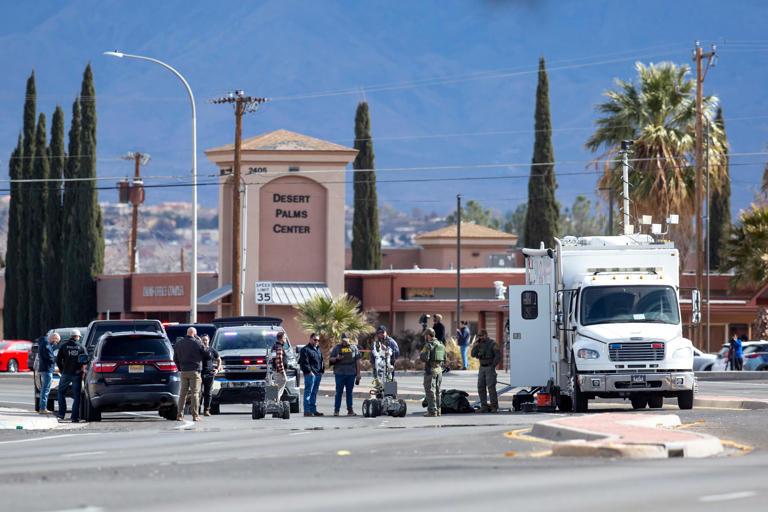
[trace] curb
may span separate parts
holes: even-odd
[[[753,400],[745,399],[738,399],[730,400],[722,399],[694,398],[694,408],[697,406],[702,407],[725,408],[753,409],[768,409],[768,401]]]
[[[563,418],[536,423],[531,432],[533,436],[553,441],[552,454],[556,456],[577,457],[602,457],[639,459],[685,457],[692,458],[700,458],[712,456],[722,452],[723,448],[719,438],[706,434],[687,432],[696,439],[681,441],[620,442],[623,437],[619,434],[596,432],[562,424]],[[651,429],[672,428],[681,425],[678,415],[644,415],[623,424]]]
[[[20,409],[4,408],[0,408],[0,430],[6,429],[9,430],[51,430],[57,428],[59,423],[55,415],[41,415]]]
[[[746,380],[768,380],[768,372],[762,371],[697,371],[695,374],[696,379],[700,381],[723,381]]]

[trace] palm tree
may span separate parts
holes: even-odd
[[[731,234],[725,244],[722,254],[721,271],[726,272],[730,270],[734,270],[734,276],[730,281],[731,289],[739,284],[752,285],[758,285],[768,280],[768,206],[753,206],[750,210],[741,212],[738,222],[731,230]]]
[[[679,250],[683,263],[689,252],[693,236],[693,225],[695,205],[695,129],[696,109],[693,94],[696,81],[686,78],[690,67],[667,63],[644,65],[638,62],[635,67],[638,73],[638,84],[616,79],[617,89],[603,93],[609,100],[595,107],[602,117],[596,121],[597,129],[585,144],[594,153],[604,151],[593,163],[597,169],[602,162],[602,174],[599,180],[599,187],[612,187],[619,198],[622,194],[622,176],[617,156],[622,140],[634,140],[631,159],[632,171],[629,176],[630,198],[633,203],[630,214],[635,218],[644,214],[652,214],[656,222],[673,214],[680,215],[680,225],[671,227],[670,236]],[[722,129],[715,123],[710,123],[709,136],[710,185],[712,190],[719,190],[724,180],[724,155],[727,145]],[[715,96],[704,98],[702,110],[705,120],[713,120],[718,100]]]
[[[305,331],[319,334],[321,339],[320,345],[325,353],[339,341],[343,333],[348,333],[353,339],[359,335],[373,332],[373,327],[369,324],[365,315],[359,311],[360,303],[357,299],[345,293],[335,298],[320,295],[316,295],[306,302],[293,307],[299,312],[297,319],[299,324]]]

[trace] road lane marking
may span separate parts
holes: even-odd
[[[756,496],[758,492],[752,491],[739,491],[741,492],[736,492],[724,494],[703,496],[699,498],[699,501],[704,502],[709,502],[728,501],[736,499],[741,499]]]
[[[298,432],[290,433],[289,436],[293,436],[309,434],[311,432],[305,431],[301,432]]]
[[[77,457],[95,455],[100,455],[106,453],[105,451],[93,451],[89,452],[80,452],[76,453],[62,454],[61,457]]]
[[[38,441],[76,436],[95,435],[100,435],[100,433],[83,433],[79,434],[68,434],[49,436],[42,437],[21,439],[15,440],[4,441],[0,441],[0,444],[10,444],[28,442]]]
[[[178,426],[172,427],[172,428],[177,430],[188,429],[196,424],[195,423],[195,422],[187,420],[183,420],[183,424]]]
[[[509,438],[532,442],[547,444],[554,444],[554,442],[549,440],[541,439],[524,435],[522,434],[532,431],[531,427],[526,427],[528,428],[524,428],[504,433],[504,436]]]
[[[696,406],[693,408],[697,409],[716,410],[742,411],[750,411],[753,409],[739,408],[732,408],[720,407],[700,406]]]
[[[550,450],[543,450],[545,451],[533,452],[527,455],[530,457],[534,457],[533,458],[546,456],[551,455],[552,451]]]
[[[750,453],[754,450],[754,447],[747,445],[728,440],[721,440],[721,444],[725,446],[731,447],[742,451],[733,455],[737,456],[741,456],[746,455]]]
[[[679,425],[675,428],[679,430],[688,428],[692,426],[699,425],[705,423],[705,421],[703,420],[697,420],[699,421]]]

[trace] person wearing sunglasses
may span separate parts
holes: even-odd
[[[304,376],[304,389],[303,400],[304,416],[323,416],[323,413],[318,412],[316,406],[316,399],[321,379],[324,372],[324,364],[322,351],[319,347],[320,337],[317,333],[312,333],[309,340],[309,343],[302,348],[299,355],[299,364]]]

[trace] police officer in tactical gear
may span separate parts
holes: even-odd
[[[444,345],[435,339],[435,332],[431,327],[424,331],[425,342],[420,354],[420,360],[425,363],[424,388],[428,410],[423,416],[432,417],[440,416],[440,389],[442,378],[442,364],[445,359],[445,349]]]
[[[472,357],[479,359],[480,365],[478,376],[478,393],[481,404],[480,412],[486,413],[491,412],[498,412],[498,398],[496,390],[496,378],[497,380],[496,368],[501,358],[499,346],[493,339],[490,339],[486,330],[481,329],[478,339],[472,347],[471,354]],[[488,404],[486,390],[490,397],[490,408]]]

